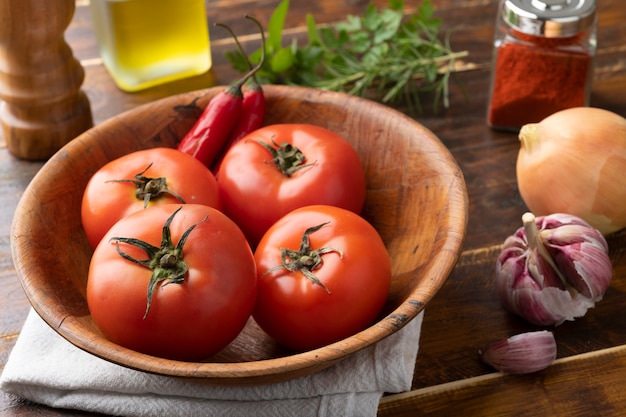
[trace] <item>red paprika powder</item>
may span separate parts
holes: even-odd
[[[538,122],[553,113],[566,108],[588,105],[593,68],[593,57],[595,50],[595,0],[502,0],[497,23],[489,106],[487,120],[491,128],[517,131],[523,124]]]

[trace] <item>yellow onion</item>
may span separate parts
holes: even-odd
[[[520,193],[529,210],[539,216],[555,213],[568,213],[581,218],[605,235],[626,227],[626,119],[608,110],[586,107],[580,107],[560,111],[549,116],[540,122],[523,126],[519,134],[521,145],[517,161],[517,182]]]

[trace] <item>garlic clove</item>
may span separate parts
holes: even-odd
[[[581,220],[568,218],[564,216],[562,220],[579,224],[563,224],[555,228],[542,230],[540,234],[548,251],[553,258],[557,267],[568,279],[570,284],[583,295],[596,301],[600,301],[604,292],[608,289],[612,276],[612,266],[608,256],[608,245],[605,239],[597,229],[592,228]]]
[[[538,290],[528,287],[518,287],[513,290],[503,286],[498,289],[503,304],[506,309],[515,313],[529,322],[536,325],[542,326],[559,325],[568,320],[572,321],[576,318],[584,316],[589,308],[594,307],[594,301],[581,295],[572,298],[572,293],[553,287],[548,287]]]
[[[555,249],[553,255],[556,264],[561,272],[567,277],[570,284],[581,294],[596,301],[600,301],[608,288],[612,277],[612,268],[611,263],[607,261],[608,257],[605,251],[596,246],[585,243]]]
[[[540,371],[546,368],[552,364],[556,358],[557,354],[557,346],[553,333],[545,330],[543,331],[529,332],[516,335],[504,340],[499,341],[492,343],[483,351],[479,353],[482,360],[500,372],[514,374],[525,374]]]
[[[541,238],[549,242],[554,245],[567,245],[579,242],[587,242],[607,251],[608,251],[608,245],[606,240],[600,232],[585,223],[584,224],[576,223],[561,224],[557,227],[550,228],[546,227],[540,231]],[[564,215],[566,219],[570,216]],[[568,220],[571,222],[575,222],[575,220]]]
[[[526,254],[526,271],[542,288],[549,287],[555,287],[563,290],[567,289],[559,270],[554,268],[549,260],[546,259],[539,251],[529,250]]]

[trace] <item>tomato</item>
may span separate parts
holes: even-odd
[[[95,324],[110,341],[139,352],[170,359],[195,361],[207,358],[227,346],[243,329],[252,312],[256,297],[256,268],[252,252],[241,230],[221,212],[211,207],[193,204],[172,204],[154,206],[131,214],[115,224],[94,251],[89,270],[86,295],[90,313]],[[142,249],[127,239],[138,239],[149,244]],[[154,271],[146,265],[148,259],[157,259]],[[169,244],[162,245],[162,240],[167,241],[170,234]],[[189,230],[185,241],[180,238]],[[146,262],[134,263],[130,258]],[[181,253],[175,250],[182,245]]]
[[[357,152],[344,138],[322,127],[304,124],[277,124],[258,129],[245,137],[228,151],[217,174],[217,179],[224,212],[240,226],[254,247],[267,229],[281,217],[296,208],[317,204],[338,206],[359,214],[364,204],[366,188],[365,175]],[[286,166],[279,170],[277,161],[284,161]]]
[[[168,148],[153,148],[128,154],[110,162],[98,170],[87,184],[83,197],[81,211],[82,223],[90,245],[94,248],[113,224],[130,213],[155,205],[177,203],[192,203],[206,205],[217,208],[221,208],[216,180],[212,173],[200,162],[194,158],[177,150]],[[144,192],[138,195],[140,187]],[[145,195],[148,195],[147,205]]]
[[[389,255],[379,234],[366,220],[352,212],[338,207],[318,205],[296,209],[282,218],[271,227],[261,240],[255,252],[258,280],[257,302],[253,316],[260,327],[281,345],[299,351],[315,348],[343,339],[364,329],[377,318],[388,296],[391,279],[391,269]]]

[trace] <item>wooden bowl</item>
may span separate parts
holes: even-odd
[[[354,336],[315,350],[295,354],[281,349],[250,320],[241,335],[219,354],[205,362],[195,363],[161,359],[133,351],[110,342],[102,336],[91,319],[85,297],[87,273],[92,252],[81,225],[80,210],[83,191],[90,177],[104,164],[132,151],[159,146],[173,147],[192,125],[205,105],[222,87],[178,95],[147,104],[114,117],[77,137],[51,158],[36,175],[22,197],[15,214],[11,232],[14,262],[24,290],[33,307],[49,325],[72,344],[101,358],[131,368],[153,373],[198,380],[208,384],[231,385],[251,385],[277,382],[309,374],[327,367],[397,331],[420,313],[447,279],[459,256],[465,234],[467,217],[467,195],[463,176],[453,157],[434,134],[412,119],[383,105],[344,94],[284,86],[266,86],[268,113],[266,123],[307,123],[323,126],[347,138],[358,151],[366,172],[368,192],[363,216],[375,226],[385,242],[392,259],[392,287],[383,313],[375,324]]]

